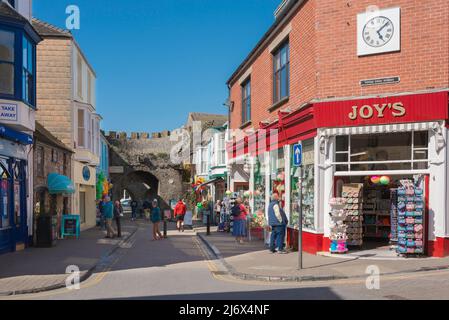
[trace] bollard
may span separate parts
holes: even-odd
[[[209,236],[211,234],[210,231],[210,214],[208,214],[207,217],[207,235]]]
[[[168,219],[164,218],[163,227],[164,231],[163,229],[163,234],[164,238],[167,238],[167,220]]]

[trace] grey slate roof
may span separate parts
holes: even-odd
[[[69,38],[73,38],[73,37],[70,31],[60,28],[46,22],[45,22],[33,17],[32,20],[32,24],[33,26],[37,31],[41,37],[58,37]]]
[[[7,4],[1,1],[0,2],[0,19],[5,18],[3,19],[16,20],[23,22],[27,22],[28,20],[21,15],[12,8]]]
[[[69,152],[74,153],[71,149],[67,147],[64,143],[57,138],[46,129],[38,122],[36,121],[34,136],[36,140],[36,141],[40,141],[49,145]]]

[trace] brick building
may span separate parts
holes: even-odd
[[[282,2],[275,14],[275,22],[227,82],[230,96],[230,126],[234,131],[228,145],[231,166],[244,168],[249,177],[246,182],[254,196],[251,200],[253,210],[265,212],[270,195],[275,192],[282,194],[282,202],[290,217],[289,242],[294,247],[299,221],[299,207],[303,210],[304,249],[310,252],[328,251],[333,242],[329,203],[332,197],[341,196],[343,189],[354,183],[363,185],[363,201],[367,204],[366,194],[372,194],[374,206],[370,226],[366,221],[368,214],[360,207],[360,214],[365,221],[351,229],[360,228],[360,235],[348,239],[348,243],[360,245],[379,243],[378,248],[393,242],[401,253],[422,253],[439,257],[449,255],[449,177],[447,160],[449,153],[446,144],[448,136],[449,40],[449,2],[441,0],[427,2],[403,0],[370,1],[288,0]],[[382,219],[393,199],[386,194],[396,188],[401,188],[406,181],[413,183],[417,190],[424,189],[425,209],[423,214],[414,220],[424,224],[424,233],[411,248],[391,238],[398,218],[390,214],[389,221]],[[303,169],[301,174],[295,166],[295,143],[303,143]],[[383,187],[370,182],[374,176],[385,176],[390,183]],[[299,191],[300,187],[304,193],[301,200]]]
[[[34,146],[34,174],[33,178],[34,184],[34,208],[35,220],[40,215],[49,215],[53,217],[57,217],[57,226],[56,231],[59,233],[62,214],[70,214],[71,202],[71,195],[74,191],[74,186],[71,180],[71,167],[73,151],[67,147],[40,124],[36,121],[36,126]],[[51,182],[51,175],[56,176],[52,179],[62,179],[71,183],[64,186],[59,185],[57,188]]]

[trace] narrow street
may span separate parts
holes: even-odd
[[[104,271],[96,272],[87,280],[81,284],[81,289],[71,291],[64,289],[36,294],[14,296],[3,298],[7,300],[25,299],[56,300],[127,299],[181,300],[286,300],[309,299],[373,299],[377,300],[418,299],[432,298],[437,299],[449,299],[449,271],[440,271],[381,277],[380,290],[366,290],[365,280],[359,279],[328,282],[311,282],[302,284],[292,283],[272,283],[238,280],[218,272],[216,261],[209,260],[210,253],[191,230],[179,235],[176,231],[169,231],[169,239],[155,242],[150,240],[151,226],[140,221],[138,231],[115,252],[104,266]]]

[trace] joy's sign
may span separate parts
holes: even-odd
[[[353,106],[351,111],[348,116],[350,120],[357,120],[358,118],[365,119],[370,119],[374,117],[380,118],[384,118],[387,113],[390,113],[394,118],[402,117],[406,115],[406,110],[402,102],[398,102],[396,103],[374,104],[373,105]]]

